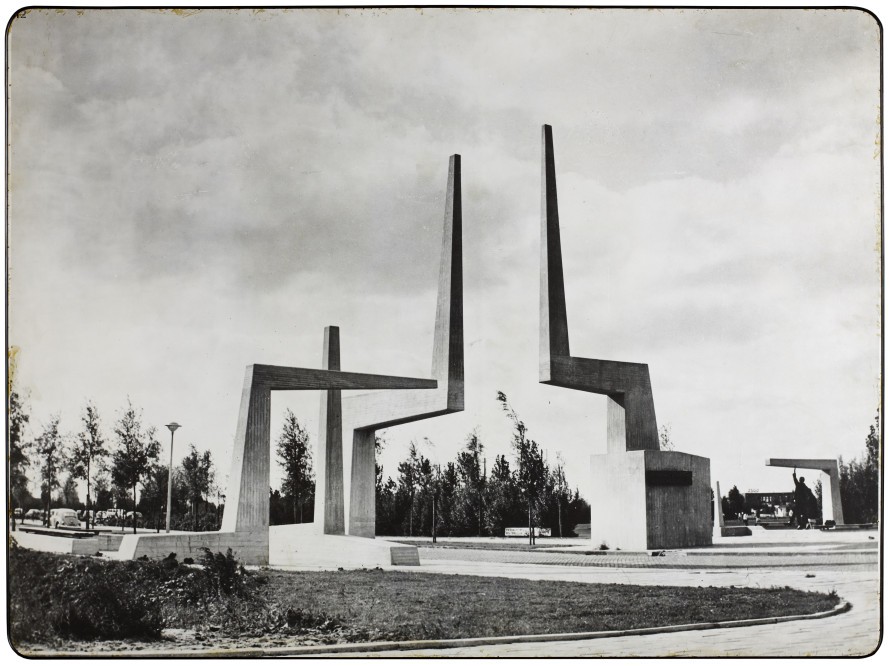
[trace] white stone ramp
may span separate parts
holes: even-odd
[[[324,569],[341,568],[364,568],[400,566],[416,566],[420,564],[417,547],[392,542],[382,539],[339,535],[319,534],[314,523],[300,524],[273,526],[269,527],[269,565],[274,567],[315,568]]]

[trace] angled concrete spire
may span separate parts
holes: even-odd
[[[656,419],[648,368],[645,364],[583,358],[570,355],[558,211],[555,162],[551,127],[544,125],[542,133],[542,173],[539,379],[540,383],[607,395],[607,453],[591,456],[590,502],[592,506],[621,505],[621,512],[607,512],[591,525],[591,543],[606,543],[611,547],[627,550],[677,548],[712,544],[713,533],[710,514],[710,466],[708,458],[672,451],[660,451]]]
[[[566,357],[570,355],[560,235],[552,128],[548,125],[542,125],[542,185],[541,218],[540,323],[540,367],[542,381],[550,380],[551,364],[554,357]]]
[[[589,359],[570,356],[560,236],[552,129],[548,124],[542,127],[541,268],[539,379],[541,383],[608,395],[607,412],[607,444],[609,452],[637,450],[659,450],[658,433],[648,367],[644,364]]]
[[[461,175],[459,154],[450,157],[446,196],[445,213],[433,350],[432,373],[439,386],[435,391],[402,391],[349,396],[344,399],[344,431],[348,440],[352,431],[352,445],[348,519],[348,535],[373,537],[375,533],[375,430],[461,411],[464,407],[464,355],[463,332]]]
[[[463,408],[464,355],[463,324],[462,241],[462,208],[460,155],[452,155],[450,159],[446,195],[446,202],[440,267],[431,377],[447,385],[448,403],[456,412]]]

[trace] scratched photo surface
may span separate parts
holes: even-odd
[[[108,430],[131,401],[167,448],[166,424],[177,420],[176,456],[210,450],[221,490],[229,481],[246,365],[322,368],[325,326],[339,326],[340,369],[357,373],[428,379],[433,346],[449,156],[461,155],[464,411],[380,430],[387,444],[376,456],[384,478],[394,478],[412,443],[436,465],[453,461],[474,430],[484,443],[489,470],[499,454],[512,459],[513,426],[496,394],[503,392],[551,463],[561,460],[569,487],[591,496],[590,456],[607,451],[606,397],[538,383],[543,124],[552,127],[568,327],[572,356],[648,364],[657,423],[680,452],[710,458],[710,479],[740,490],[793,491],[792,470],[764,465],[766,458],[855,459],[882,400],[880,29],[873,15],[860,10],[596,9],[294,9],[220,10],[27,10],[14,17],[7,35],[8,218],[7,335],[10,380],[27,399],[33,435],[58,416],[61,432],[76,434],[87,400],[96,405]],[[290,408],[316,442],[321,422],[318,390],[272,393],[270,485],[282,485],[273,445]],[[30,494],[41,495],[35,471]]]

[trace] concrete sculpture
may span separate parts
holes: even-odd
[[[354,536],[375,537],[375,440],[376,430],[464,410],[464,354],[463,331],[462,242],[461,166],[459,154],[450,158],[434,335],[431,376],[438,384],[436,390],[419,390],[353,395],[343,399],[343,430],[351,463],[349,475],[347,533]]]
[[[362,543],[324,540],[325,536],[344,535],[346,523],[344,496],[343,432],[352,433],[349,535],[374,538],[374,442],[376,429],[463,410],[462,224],[459,154],[450,157],[433,355],[432,379],[399,377],[340,371],[339,328],[332,326],[325,328],[323,370],[251,364],[246,370],[222,526],[219,532],[160,535],[126,535],[120,547],[122,557],[161,556],[175,551],[179,556],[200,556],[202,547],[223,551],[230,546],[243,563],[268,565],[270,548],[269,512],[271,391],[322,390],[320,431],[316,460],[316,524],[276,531],[286,542],[298,537],[309,541],[313,532],[318,538],[300,550],[291,543],[279,544],[275,552],[290,563],[307,562],[320,555],[327,564],[336,563],[339,554],[347,564],[418,563],[416,548],[386,544],[363,550]],[[342,400],[342,390],[385,390]]]
[[[796,459],[772,458],[766,460],[766,466],[818,470],[824,473],[828,478],[828,492],[825,491],[825,484],[823,484],[822,502],[822,512],[823,522],[833,520],[836,525],[844,525],[843,511],[840,492],[840,478],[838,461],[834,459]]]
[[[570,354],[560,236],[552,129],[544,124],[542,134],[542,175],[539,381],[545,384],[607,395],[607,454],[591,456],[593,483],[591,495],[591,507],[615,507],[593,513],[591,528],[591,540],[624,549],[658,549],[712,544],[712,533],[710,511],[710,464],[707,458],[671,451],[660,451],[653,397],[647,364],[622,362],[575,357]]]

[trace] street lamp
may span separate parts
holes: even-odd
[[[171,434],[170,459],[170,465],[168,469],[168,486],[167,501],[166,524],[166,532],[170,533],[171,515],[172,487],[172,475],[173,453],[173,438],[176,430],[182,426],[174,421],[165,426],[170,430]]]

